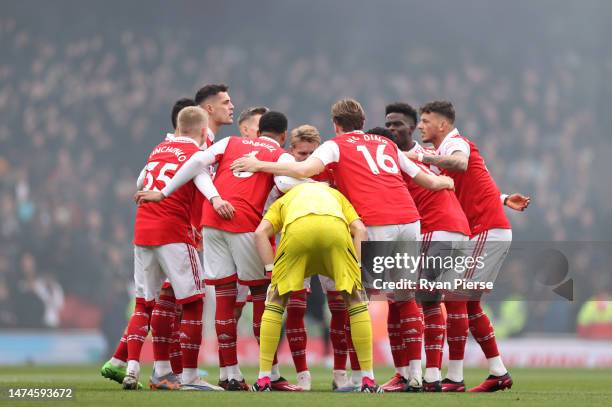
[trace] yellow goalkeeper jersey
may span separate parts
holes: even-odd
[[[314,183],[306,183],[295,186],[290,191],[273,203],[263,218],[269,221],[273,226],[275,233],[284,232],[286,227],[297,219],[311,214],[320,215],[330,215],[341,219],[348,225],[360,218],[348,200],[338,191],[330,187],[325,183],[316,182]]]

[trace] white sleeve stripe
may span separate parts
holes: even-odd
[[[412,178],[413,178],[422,170],[416,164],[409,159],[400,151],[398,151],[398,157],[399,163],[401,170]]]
[[[207,170],[207,166],[215,162],[215,155],[208,150],[202,151],[200,150],[193,154],[181,167],[174,175],[168,184],[160,191],[167,197],[171,195],[174,191],[191,180],[200,173]]]
[[[295,158],[290,154],[285,152],[278,157],[277,162],[282,163],[290,162],[294,162],[295,160]]]
[[[461,139],[454,139],[445,144],[443,155],[450,155],[456,151],[460,151],[469,156],[470,152],[470,146],[465,140]]]
[[[227,137],[223,139],[212,145],[205,150],[205,151],[210,152],[215,156],[224,154],[229,142],[230,138],[231,137]]]
[[[278,189],[279,190],[284,193],[288,191],[293,187],[302,183],[312,181],[309,179],[298,179],[286,176],[275,176],[274,179],[275,184]],[[295,162],[295,158],[291,155],[287,153],[283,153],[278,157],[277,162],[282,163],[291,162]]]
[[[325,165],[335,162],[339,162],[340,153],[338,145],[333,141],[330,140],[325,142],[316,149],[310,157],[318,158]]]

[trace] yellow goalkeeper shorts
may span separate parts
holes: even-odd
[[[278,292],[282,295],[289,292],[303,289],[304,279],[316,274],[327,276],[335,282],[336,290],[341,291],[352,292],[353,288],[362,289],[360,269],[349,229],[343,220],[333,216],[311,214],[297,219],[286,227],[275,256],[271,285],[277,288]]]

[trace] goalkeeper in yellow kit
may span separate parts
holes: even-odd
[[[362,371],[362,392],[381,392],[374,380],[372,364],[372,328],[365,295],[362,290],[360,267],[361,242],[367,239],[367,231],[350,202],[339,192],[323,183],[305,183],[294,187],[271,206],[255,232],[256,247],[267,271],[272,273],[260,334],[260,368],[259,379],[252,387],[252,391],[267,391],[271,390],[270,379],[272,363],[279,341],[284,310],[290,292],[303,289],[303,280],[316,272],[334,280],[338,291],[342,292],[348,308],[353,343]],[[283,233],[275,256],[269,239],[277,233]]]

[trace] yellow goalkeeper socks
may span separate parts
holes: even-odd
[[[370,316],[368,311],[368,307],[366,303],[361,303],[355,305],[349,306],[348,311],[350,322],[351,335],[354,348],[362,371],[372,371],[373,367],[373,349],[372,328]]]
[[[274,355],[277,349],[280,338],[284,308],[275,304],[266,304],[264,312],[262,316],[260,334],[260,372],[271,372]]]

